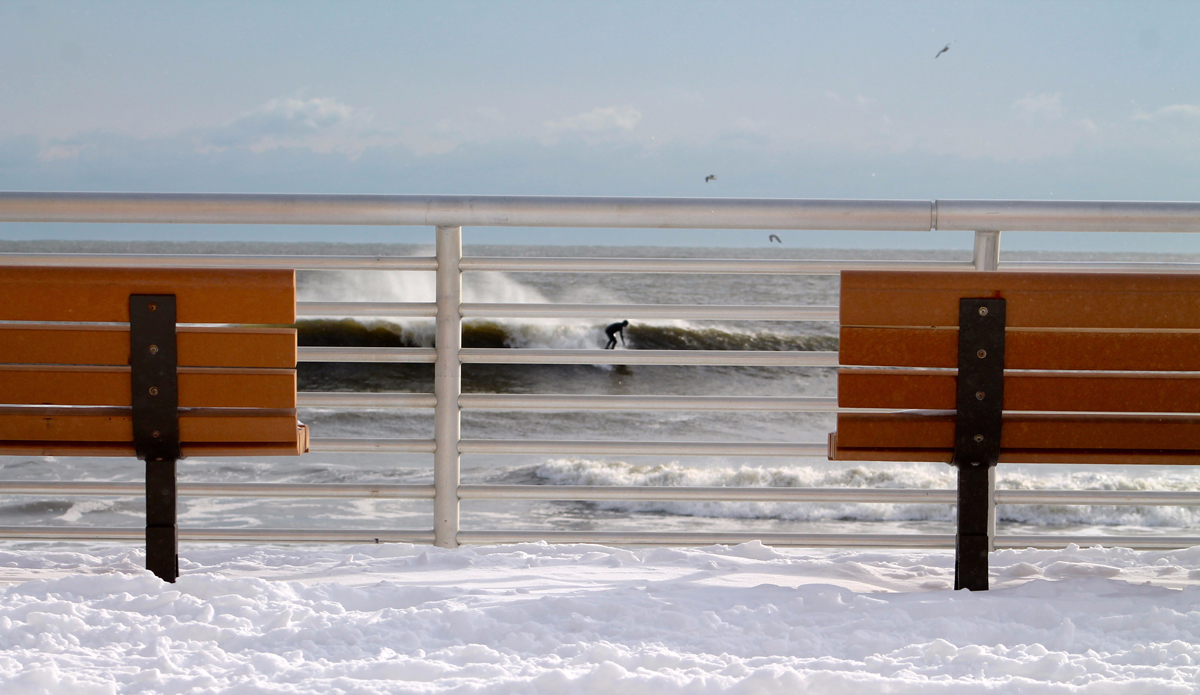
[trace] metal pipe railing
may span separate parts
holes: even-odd
[[[836,397],[741,397],[719,396],[637,396],[553,394],[549,395],[531,394],[464,394],[459,397],[460,408],[469,409],[550,410],[666,410],[712,411],[837,412]]]
[[[445,196],[367,196],[0,193],[0,222],[133,222],[436,225],[436,257],[87,254],[0,254],[0,264],[165,267],[236,267],[435,272],[436,302],[300,302],[298,316],[436,318],[436,348],[301,347],[297,357],[304,362],[434,363],[435,394],[299,393],[299,407],[434,408],[434,439],[312,438],[312,452],[434,454],[434,485],[182,484],[180,493],[207,496],[433,499],[433,531],[379,531],[280,529],[193,529],[181,531],[182,540],[273,540],[287,542],[432,542],[449,548],[461,542],[519,542],[535,540],[629,544],[686,544],[761,540],[781,545],[833,547],[952,547],[954,537],[937,535],[637,533],[514,531],[464,531],[459,528],[459,500],[699,500],[779,502],[954,503],[954,490],[937,490],[461,485],[459,457],[464,454],[547,454],[825,457],[826,443],[491,440],[461,438],[461,409],[713,410],[839,412],[833,398],[461,394],[461,364],[734,365],[764,367],[837,367],[837,352],[461,349],[463,318],[650,319],[837,321],[838,307],[800,306],[512,304],[462,303],[462,272],[564,272],[830,274],[846,269],[1031,270],[1090,270],[1136,272],[1200,272],[1200,264],[999,262],[999,231],[1200,231],[1200,203],[1167,203],[1020,201],[867,201]],[[975,231],[972,262],[879,260],[532,258],[461,257],[462,225],[927,231]],[[1161,491],[997,490],[991,495],[994,504],[1107,504],[1200,505],[1200,493]],[[1069,543],[1117,543],[1144,548],[1176,547],[1200,541],[1183,537],[1051,536],[995,536],[995,547],[1055,547]],[[7,494],[142,494],[141,485],[121,483],[0,483]],[[0,528],[0,536],[28,538],[141,539],[141,529]]]
[[[651,365],[674,366],[722,365],[772,367],[788,366],[795,367],[838,367],[837,353],[832,351],[765,351],[697,350],[678,351],[664,350],[619,350],[528,349],[463,348],[459,354],[463,364],[586,364]]]
[[[725,259],[671,258],[617,258],[595,257],[573,258],[554,257],[538,258],[512,257],[464,257],[461,266],[462,271],[533,272],[546,273],[691,273],[714,274],[782,274],[835,275],[844,270],[916,270],[971,271],[975,268],[971,263],[959,261],[853,260]]]
[[[1180,202],[949,200],[843,200],[419,195],[355,195],[0,192],[0,222],[172,223],[467,226],[657,228],[686,229],[788,229],[890,231],[961,230],[1175,232],[1200,232],[1200,203]]]
[[[458,487],[459,499],[466,500],[636,501],[788,502],[797,503],[891,503],[954,504],[956,490],[929,488],[817,488],[761,487],[537,485],[463,484]],[[179,495],[185,497],[391,499],[434,499],[434,485],[405,484],[187,483],[178,486]],[[1008,505],[1173,506],[1200,506],[1200,491],[1034,490],[996,490],[996,504]],[[68,496],[141,497],[145,492],[143,483],[38,481],[2,481],[0,485],[0,495],[51,495]]]
[[[432,363],[436,362],[437,352],[432,348],[345,347],[322,347],[300,346],[297,350],[297,358],[299,362],[378,362],[401,363]]]
[[[558,318],[575,319],[584,318],[603,319],[619,316],[631,319],[668,319],[810,321],[837,321],[839,308],[826,306],[694,305],[673,304],[663,305],[546,304],[524,303],[520,304],[482,303],[467,303],[462,305],[461,310],[463,318]]]
[[[215,268],[232,267],[271,269],[431,271],[436,271],[436,260],[430,257],[346,256],[272,255],[182,254],[102,254],[80,253],[2,253],[0,257],[0,266],[70,266],[115,267]]]
[[[793,457],[826,457],[829,450],[826,443],[747,442],[665,441],[649,442],[645,441],[603,440],[539,440],[461,439],[459,443],[459,452],[463,454],[560,454],[569,453],[581,455],[736,456]]]

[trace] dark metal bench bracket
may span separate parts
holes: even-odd
[[[164,581],[173,582],[178,578],[177,488],[176,465],[181,454],[178,413],[176,326],[176,301],[174,295],[130,295],[130,350],[133,438],[137,458],[146,462],[146,534],[147,568]]]
[[[1002,420],[1006,310],[1005,299],[960,298],[959,339],[955,444],[953,463],[958,469],[957,506],[958,523],[956,539],[955,574],[955,589],[988,590],[988,559],[994,533],[993,495],[994,487],[994,468],[999,461]]]

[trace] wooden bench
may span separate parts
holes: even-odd
[[[955,588],[987,589],[987,554],[992,549],[994,470],[996,463],[1200,464],[1200,333],[1200,276],[1083,273],[844,271],[841,280],[838,404],[840,408],[901,409],[900,413],[840,413],[828,449],[832,460],[917,461],[953,463],[958,469],[958,517]]]
[[[295,323],[295,282],[292,270],[0,267],[0,455],[89,456],[135,456],[146,461],[147,521],[147,568],[168,582],[178,577],[176,506],[176,459],[192,456],[299,455],[307,450],[309,435],[296,416],[296,340]]]

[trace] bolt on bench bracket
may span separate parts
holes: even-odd
[[[992,496],[995,467],[999,461],[1002,421],[1006,304],[1004,299],[962,298],[960,304],[955,445],[953,463],[958,469],[956,554],[955,559],[955,589],[988,590],[988,558],[994,533],[994,521]]]
[[[147,568],[164,581],[174,582],[178,576],[177,490],[176,463],[181,454],[178,415],[176,324],[176,299],[174,295],[130,295],[130,351],[133,437],[137,457],[146,462]]]

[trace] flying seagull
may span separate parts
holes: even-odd
[[[781,241],[780,237],[775,234],[770,234],[769,237],[769,242],[778,242],[782,244],[782,239]]]
[[[713,181],[717,179],[717,175],[709,175],[705,177],[705,183]]]
[[[944,46],[935,56],[935,60],[942,54],[949,51],[953,41]]]

